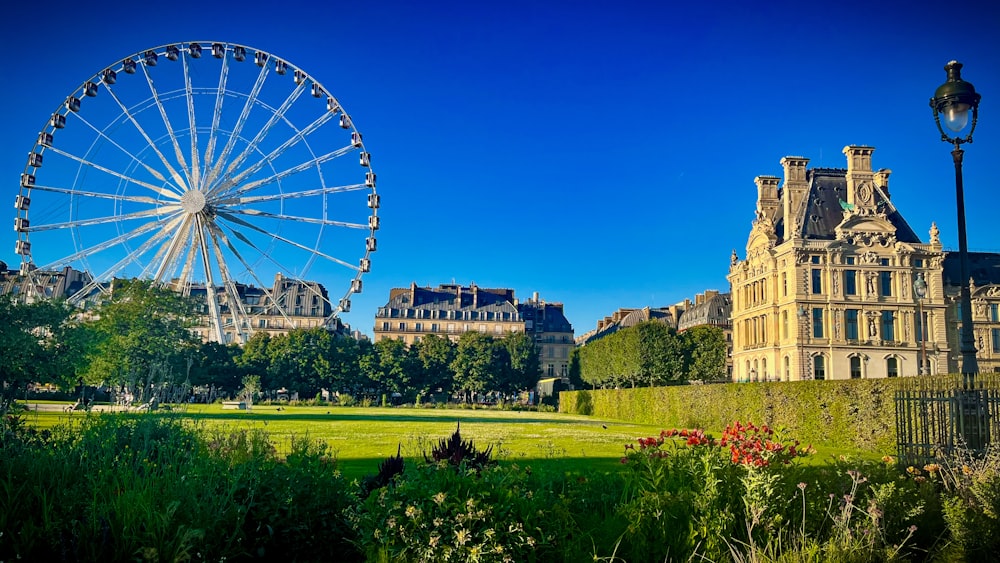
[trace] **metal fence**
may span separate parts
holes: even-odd
[[[964,448],[976,453],[983,453],[994,440],[1000,440],[1000,378],[993,374],[977,375],[974,387],[964,388],[960,376],[927,378],[919,377],[910,379],[895,392],[897,447],[898,462],[903,465],[921,466],[933,460],[938,453],[950,455],[958,448]]]

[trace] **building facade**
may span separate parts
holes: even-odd
[[[1000,372],[1000,253],[969,252],[969,257],[971,280],[970,288],[973,320],[974,340],[977,351],[977,361],[980,372]],[[953,342],[948,360],[948,370],[952,373],[958,373],[961,367],[960,336],[961,314],[959,306],[960,292],[960,265],[958,253],[947,253],[944,262],[944,280],[947,305],[946,320],[949,342]]]
[[[512,289],[483,288],[475,285],[442,284],[435,288],[418,286],[413,282],[409,288],[395,288],[391,290],[388,302],[375,313],[374,340],[399,339],[410,345],[431,334],[455,341],[465,332],[476,331],[500,338],[511,332],[525,332],[532,336],[538,350],[543,376],[556,377],[567,377],[570,350],[574,347],[573,328],[565,317],[562,303],[548,303],[538,298],[537,292],[528,301],[520,302]]]
[[[287,278],[278,272],[271,288],[263,288],[235,282],[232,294],[239,298],[235,301],[230,293],[216,289],[222,320],[222,335],[224,343],[244,343],[254,333],[263,332],[273,336],[283,335],[291,330],[323,327],[340,333],[349,328],[337,318],[329,318],[332,313],[332,308],[326,288],[317,282]],[[204,341],[218,340],[212,332],[205,285],[193,285],[183,290],[201,303],[201,320],[193,330]],[[235,307],[241,308],[240,314],[232,314]]]
[[[756,212],[742,260],[734,250],[728,277],[732,292],[733,381],[750,381],[892,377],[949,371],[948,304],[942,273],[945,256],[936,226],[931,226],[928,243],[922,242],[892,203],[889,188],[890,169],[872,170],[872,147],[848,146],[843,151],[847,159],[847,169],[808,168],[808,158],[783,157],[784,180],[771,176],[758,176]],[[927,286],[922,298],[913,288],[918,277]]]
[[[243,343],[255,332],[265,332],[273,336],[284,334],[293,329],[324,327],[339,333],[349,331],[349,327],[336,317],[331,318],[332,308],[325,286],[316,282],[286,278],[279,273],[269,289],[234,282],[232,294],[217,287],[216,293],[223,321],[222,336],[224,343]],[[97,303],[114,290],[114,281],[94,287],[90,274],[67,267],[57,271],[32,270],[28,277],[17,270],[9,270],[4,262],[0,262],[0,294],[8,294],[27,301],[43,298],[68,298],[91,286],[82,302],[87,307]],[[205,285],[191,285],[178,290],[195,298],[200,305],[201,316],[192,331],[205,342],[218,340],[211,327]],[[242,312],[238,315],[233,314],[234,307],[239,307]]]

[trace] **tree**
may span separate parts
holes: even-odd
[[[728,349],[723,330],[717,326],[695,326],[683,333],[684,341],[686,371],[690,380],[709,380],[725,378],[726,373],[726,357]]]
[[[242,382],[242,386],[238,394],[238,399],[246,403],[246,409],[251,409],[255,398],[261,389],[260,382],[260,377],[256,375],[248,375],[243,378]]]
[[[94,319],[84,323],[95,332],[97,342],[93,349],[88,374],[90,381],[105,381],[111,384],[130,384],[137,379],[150,378],[154,370],[169,378],[186,371],[186,358],[193,355],[200,342],[190,330],[195,321],[197,308],[196,301],[172,290],[143,280],[115,280],[110,299],[96,309]]]
[[[411,384],[419,369],[420,364],[414,353],[410,351],[404,341],[395,339],[384,339],[375,343],[376,354],[378,359],[378,367],[373,374],[373,379],[380,387],[384,393],[391,393],[408,394],[412,392]]]
[[[509,361],[508,368],[505,372],[503,378],[498,382],[497,390],[506,394],[515,394],[535,387],[542,373],[537,349],[532,337],[522,332],[510,332],[501,339],[501,343],[506,350]]]
[[[334,335],[329,342],[326,352],[318,362],[322,364],[322,370],[325,374],[323,381],[327,389],[334,391],[351,391],[360,383],[360,359],[361,343],[353,338]]]
[[[31,383],[54,383],[64,389],[75,386],[86,365],[86,354],[90,341],[89,332],[72,318],[73,311],[65,302],[48,300],[27,304],[16,302],[8,295],[0,295],[0,389],[7,400]]]
[[[431,334],[423,338],[412,346],[416,351],[417,359],[421,372],[416,391],[421,394],[439,392],[450,393],[454,383],[454,373],[452,365],[456,355],[456,346],[451,340]]]
[[[242,353],[238,346],[212,342],[202,343],[194,355],[194,361],[190,373],[191,379],[190,383],[195,386],[214,386],[228,393],[235,393],[240,387],[242,378],[246,374],[245,369],[238,364],[236,360]]]
[[[498,376],[502,373],[509,361],[506,350],[503,345],[495,341],[491,336],[477,332],[466,332],[459,338],[455,359],[452,364],[452,368],[455,373],[455,385],[456,389],[463,392],[464,400],[469,403],[472,393],[483,393],[495,390]]]

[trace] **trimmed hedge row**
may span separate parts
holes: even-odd
[[[661,426],[665,428],[704,428],[718,431],[737,420],[785,427],[793,437],[805,443],[858,450],[886,455],[894,454],[896,446],[896,408],[894,397],[896,390],[918,387],[952,387],[960,383],[960,375],[914,378],[721,384],[596,390],[562,391],[559,397],[559,411]],[[985,377],[992,384],[998,383],[994,377]]]

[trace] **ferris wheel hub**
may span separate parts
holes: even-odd
[[[206,206],[206,199],[204,193],[196,189],[192,189],[184,193],[181,198],[181,206],[184,211],[190,214],[195,214],[201,212]]]

